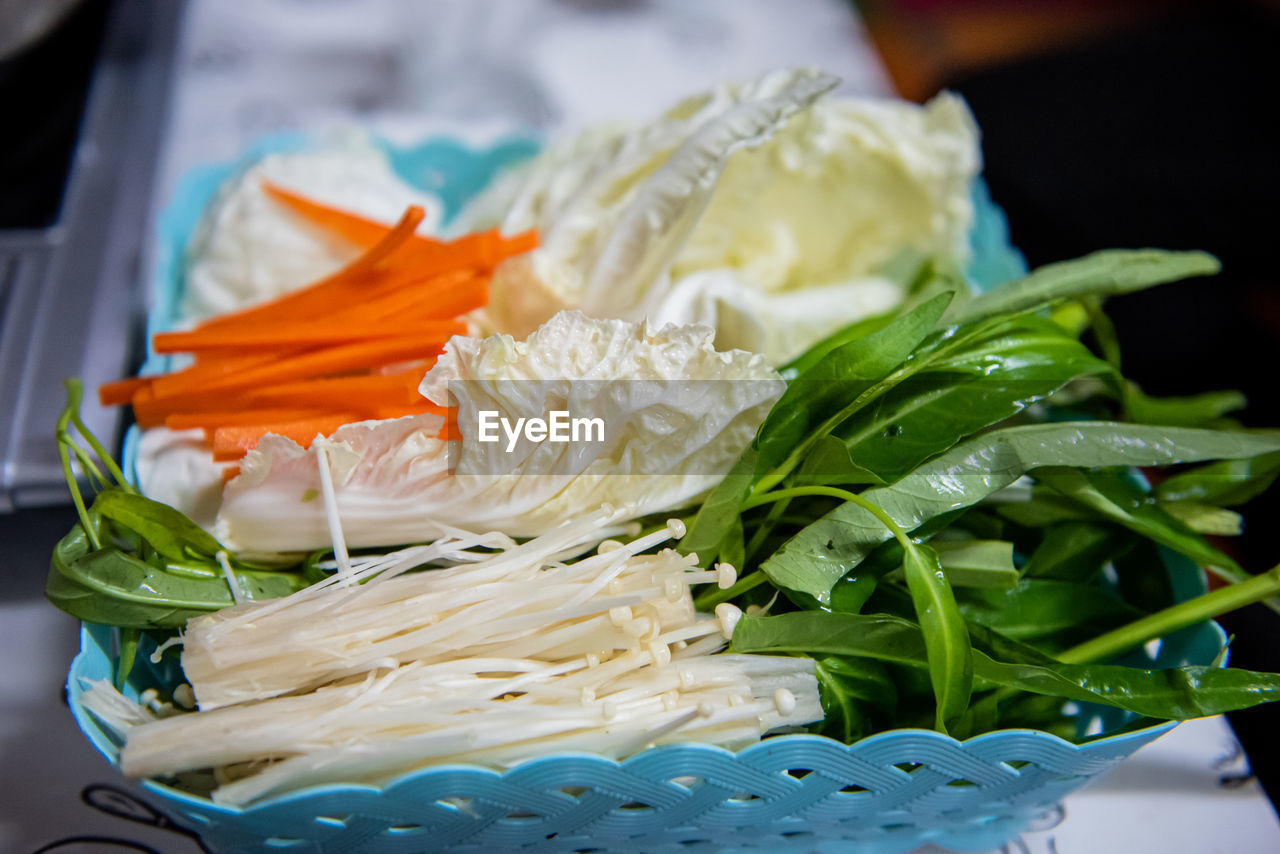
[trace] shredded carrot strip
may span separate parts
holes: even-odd
[[[531,249],[538,243],[534,231],[505,238],[495,229],[447,242],[416,234],[425,212],[412,207],[391,227],[314,201],[268,182],[265,191],[290,209],[363,250],[358,259],[307,287],[264,303],[204,321],[190,331],[158,333],[151,344],[157,353],[191,353],[195,363],[169,374],[107,383],[98,392],[105,406],[131,403],[138,425],[204,430],[217,460],[236,460],[266,432],[276,432],[302,443],[352,421],[424,413],[453,414],[421,397],[417,386],[451,337],[466,332],[461,316],[488,303],[489,273],[501,260]]]
[[[149,387],[152,377],[135,377],[115,381],[104,384],[99,387],[99,399],[102,406],[111,406],[122,405],[130,402],[136,392]]]
[[[344,210],[324,205],[264,179],[262,186],[266,193],[274,199],[310,221],[360,247],[369,247],[378,242],[386,231],[386,225]],[[421,238],[430,243],[430,238]]]
[[[214,460],[222,462],[239,460],[246,452],[256,447],[262,436],[271,433],[286,437],[305,447],[309,447],[316,435],[328,436],[344,424],[358,419],[355,414],[343,412],[311,419],[244,426],[228,426],[215,429],[212,445]]]
[[[285,294],[270,301],[218,316],[201,324],[198,328],[207,329],[224,327],[250,321],[274,321],[289,322],[298,318],[326,313],[335,307],[335,299],[344,287],[349,287],[351,283],[366,282],[378,274],[377,266],[413,235],[413,230],[421,219],[424,212],[418,206],[409,209],[397,225],[384,231],[384,237],[345,267],[335,273],[304,289]]]
[[[321,417],[326,414],[323,409],[285,408],[254,409],[231,411],[216,411],[193,413],[177,413],[167,416],[164,422],[165,426],[172,430],[202,429],[211,430],[221,427],[238,426],[251,426],[260,424],[299,421]]]
[[[390,375],[326,378],[275,384],[247,390],[242,394],[246,403],[259,407],[285,406],[333,405],[333,401],[342,401],[345,407],[409,406],[423,400],[417,389],[425,370],[417,370]]]
[[[389,337],[409,337],[416,334],[431,340],[439,340],[465,332],[465,324],[455,321],[431,321],[416,323],[357,325],[347,319],[332,318],[287,326],[273,326],[258,324],[237,329],[198,330],[189,332],[159,333],[153,337],[153,348],[159,353],[225,351],[279,351]]]
[[[267,363],[223,376],[209,381],[203,385],[205,391],[225,392],[278,382],[322,377],[326,375],[368,369],[410,360],[438,355],[442,350],[444,341],[427,339],[419,336],[411,336],[370,341],[364,341],[308,351],[295,355],[274,359]]]

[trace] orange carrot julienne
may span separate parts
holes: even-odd
[[[337,405],[346,408],[356,406],[369,411],[382,407],[415,405],[423,400],[417,390],[422,376],[431,365],[423,361],[410,370],[386,375],[363,374],[341,377],[328,377],[269,384],[244,389],[207,391],[199,387],[159,397],[150,388],[135,395],[133,406],[135,418],[142,428],[166,425],[176,429],[175,424],[197,426],[197,418],[172,420],[173,416],[224,412],[234,405],[245,411],[260,409],[315,409],[331,412]]]
[[[437,258],[447,255],[454,266],[472,265],[490,269],[499,261],[511,255],[528,251],[537,245],[537,233],[531,230],[511,238],[504,238],[495,230],[475,234],[447,243],[419,236],[403,245],[403,251],[413,256],[416,264],[430,263]],[[269,195],[315,224],[360,246],[369,246],[385,226],[372,220],[323,204],[269,182],[262,184]]]
[[[357,342],[308,351],[273,359],[266,363],[235,372],[231,372],[203,383],[203,391],[223,393],[282,381],[315,378],[330,374],[368,369],[410,360],[438,355],[442,349],[444,341],[428,339],[415,335],[411,336]]]
[[[274,199],[310,221],[360,247],[368,247],[378,242],[386,232],[386,225],[353,213],[322,204],[274,183],[264,180],[262,184],[264,191]],[[422,239],[432,242],[429,238]]]
[[[388,259],[413,237],[425,214],[421,206],[413,205],[408,208],[400,220],[386,233],[384,237],[363,253],[348,269],[354,274],[370,271]]]
[[[507,238],[502,238],[500,253],[504,258],[530,251],[538,246],[539,238],[536,230],[529,230]]]
[[[386,225],[321,203],[268,181],[263,181],[264,190],[277,201],[316,224],[356,245],[364,247],[372,245],[385,231]],[[475,244],[476,256],[490,266],[503,258],[528,251],[538,246],[537,232],[530,230],[509,238],[502,237],[495,231],[483,233],[484,238]],[[428,251],[449,246],[457,247],[468,238],[448,244],[418,235],[416,239],[405,246],[408,251]]]
[[[156,334],[152,342],[156,353],[185,352],[194,356],[194,363],[178,372],[105,384],[99,394],[106,404],[131,403],[138,425],[204,430],[218,460],[236,460],[269,431],[303,443],[353,420],[394,418],[419,413],[447,413],[417,392],[422,378],[452,336],[465,332],[466,325],[456,318],[487,303],[490,271],[503,259],[535,247],[536,232],[505,237],[494,229],[447,242],[416,234],[425,212],[413,207],[390,227],[316,202],[269,183],[265,191],[292,210],[364,250],[352,263],[306,288],[254,306],[204,321],[189,331]]]
[[[227,356],[205,360],[178,371],[155,377],[144,392],[150,393],[143,398],[149,400],[172,396],[204,386],[209,383],[229,375],[233,375],[248,369],[278,361],[280,354],[258,354]],[[139,396],[136,392],[133,401],[136,410]],[[298,350],[305,351],[305,347]]]
[[[339,400],[344,407],[360,407],[411,406],[423,400],[417,389],[424,371],[414,371],[401,374],[381,376],[356,376],[319,379],[277,384],[246,390],[242,396],[247,404],[259,407],[292,406],[332,406]]]
[[[248,451],[256,447],[261,438],[268,433],[284,436],[305,447],[309,447],[316,435],[328,436],[344,424],[359,419],[354,413],[337,413],[316,418],[285,422],[243,426],[231,426],[216,428],[212,442],[215,461],[223,462],[238,460]]]
[[[440,321],[395,325],[354,325],[347,319],[334,318],[288,326],[253,325],[235,329],[195,330],[189,332],[159,333],[153,336],[153,349],[159,353],[223,351],[232,350],[240,352],[269,350],[274,351],[343,343],[387,337],[408,337],[416,334],[430,340],[440,340],[466,331],[465,324],[455,321]]]
[[[99,399],[102,406],[114,406],[129,403],[136,392],[150,386],[152,377],[133,377],[106,383],[99,387]]]
[[[207,430],[231,426],[250,426],[262,424],[308,420],[324,416],[326,411],[316,408],[275,408],[271,409],[252,409],[231,411],[219,410],[204,412],[174,413],[165,418],[164,425],[172,430],[201,429]]]
[[[409,209],[397,225],[384,230],[384,237],[347,266],[304,289],[288,293],[269,301],[215,317],[199,325],[204,329],[228,326],[248,321],[272,320],[279,319],[287,321],[294,318],[331,311],[334,306],[335,291],[375,276],[378,264],[389,256],[410,237],[424,214],[419,206]]]

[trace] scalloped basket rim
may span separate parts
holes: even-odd
[[[242,808],[219,803],[151,779],[141,781],[144,789],[169,801],[231,816],[242,816],[271,811],[282,806],[340,794],[381,795],[393,789],[411,785],[430,775],[445,775],[459,771],[482,774],[500,779],[509,774],[528,774],[532,770],[574,761],[602,763],[624,768],[637,763],[656,761],[656,756],[709,755],[741,759],[770,754],[791,745],[837,745],[845,751],[862,751],[886,742],[908,741],[914,746],[922,740],[969,747],[1032,739],[1078,755],[1100,754],[1099,758],[1119,760],[1175,727],[1178,721],[1166,721],[1129,731],[1101,735],[1076,744],[1054,734],[1035,729],[1004,729],[987,732],[962,740],[931,730],[909,728],[895,729],[873,734],[848,745],[824,735],[801,733],[771,736],[737,751],[697,742],[658,746],[619,761],[589,753],[563,752],[532,758],[503,771],[479,764],[455,763],[432,765],[405,773],[381,785],[353,783],[320,784],[264,798]],[[82,623],[81,648],[70,667],[66,684],[68,704],[79,728],[94,747],[114,768],[119,763],[114,743],[80,702],[84,689],[79,679],[96,677],[82,673],[96,654],[100,664],[111,667],[110,655],[94,635],[94,630],[114,631],[110,628]],[[1210,627],[1216,639],[1225,645],[1226,634],[1216,622],[1206,622],[1192,628]],[[914,761],[904,756],[900,762]]]

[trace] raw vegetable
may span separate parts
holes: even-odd
[[[343,536],[352,547],[429,541],[451,526],[521,536],[538,535],[608,503],[632,517],[677,509],[714,487],[748,443],[784,385],[761,357],[739,351],[717,352],[706,327],[669,327],[659,330],[622,321],[590,319],[577,312],[563,312],[521,343],[506,336],[455,337],[420,386],[430,404],[456,406],[456,420],[467,427],[460,443],[437,439],[442,419],[432,415],[347,425],[316,446],[326,448]],[[329,547],[332,529],[322,504],[301,499],[320,490],[322,473],[314,454],[283,438],[267,435],[242,462],[240,476],[226,487],[215,530],[222,540],[243,551],[298,551]],[[558,411],[601,419],[603,428],[588,442],[478,441],[479,412],[488,411],[512,423]]]
[[[134,770],[149,773],[242,759],[251,774],[218,795],[237,804],[313,781],[377,779],[423,762],[456,757],[459,739],[471,741],[470,760],[499,763],[570,745],[620,756],[644,744],[599,738],[583,721],[578,681],[530,744],[510,742],[504,703],[538,706],[558,679],[589,678],[592,649],[613,650],[629,674],[607,688],[638,697],[665,678],[642,668],[710,651],[730,634],[732,653],[793,656],[804,674],[811,666],[825,718],[817,729],[847,740],[899,726],[931,726],[961,737],[1000,727],[1027,726],[1076,737],[1066,701],[1107,704],[1139,717],[1177,720],[1280,699],[1280,675],[1198,665],[1159,669],[1110,663],[1118,656],[1219,614],[1280,593],[1280,568],[1252,578],[1202,536],[1209,509],[1253,494],[1273,478],[1280,433],[1132,423],[1116,362],[1093,357],[1070,330],[1030,311],[1215,268],[1207,255],[1111,252],[1042,272],[952,310],[947,294],[924,298],[912,309],[837,333],[783,368],[791,381],[766,419],[762,412],[782,391],[778,379],[749,423],[755,432],[699,508],[680,546],[686,557],[645,553],[669,535],[664,517],[650,520],[653,533],[573,559],[636,512],[635,506],[583,516],[599,497],[557,505],[535,489],[527,506],[564,509],[567,526],[550,525],[527,544],[441,525],[431,544],[366,556],[346,554],[343,533],[360,527],[353,487],[381,500],[405,483],[405,467],[380,468],[432,415],[347,427],[309,452],[276,437],[251,454],[239,483],[247,496],[264,473],[293,485],[290,530],[300,527],[299,506],[317,520],[314,536],[334,557],[310,562],[312,586],[272,602],[242,603],[189,621],[183,663],[201,706],[234,722],[235,739],[201,737],[205,712],[150,724],[104,685],[88,701],[136,747]],[[457,339],[423,385],[438,392],[457,379],[490,381],[486,394],[498,395],[498,377],[633,376],[641,365],[672,364],[683,378],[750,357],[713,352],[707,331],[666,330],[657,336],[624,323],[564,314],[529,341]],[[278,706],[361,708],[378,733],[401,720],[379,701],[446,666],[461,666],[463,693],[500,727],[431,719],[412,738],[380,740],[366,754],[348,751],[337,715],[325,743],[310,748],[273,735]],[[1222,576],[1225,588],[1178,603],[1155,549],[1179,551]],[[1051,408],[1064,389],[1072,406],[1114,407],[1110,420],[1065,421]],[[698,595],[699,617],[657,571],[721,584]],[[1133,467],[1197,464],[1149,492]],[[523,679],[531,690],[495,702],[485,679]],[[716,739],[691,710],[670,715],[685,734]],[[247,520],[281,504],[270,487]],[[479,498],[458,516],[471,521],[495,502]],[[639,596],[663,616],[639,615],[628,596]],[[476,663],[487,656],[503,659],[501,678]],[[719,559],[740,568],[697,572]],[[640,738],[655,742],[670,734],[659,726]],[[596,341],[598,351],[574,349],[570,341]],[[741,688],[766,705],[768,691]],[[440,466],[419,474],[445,481]],[[553,675],[545,666],[575,660]]]
[[[363,558],[357,567],[279,601],[238,605],[206,620],[192,620],[184,637],[183,669],[202,711],[148,723],[121,716],[111,690],[99,684],[86,697],[87,706],[126,737],[120,767],[132,777],[253,763],[212,793],[215,801],[240,804],[273,793],[325,781],[380,782],[430,762],[467,761],[506,766],[550,750],[587,750],[620,758],[654,743],[693,739],[738,748],[774,728],[811,722],[822,716],[812,662],[803,659],[739,655],[709,657],[724,645],[734,622],[694,612],[690,583],[733,583],[732,568],[703,573],[674,551],[640,554],[684,532],[679,522],[628,543],[606,542],[594,556],[564,561],[600,538],[620,514],[606,510],[519,545],[499,537],[459,534],[407,551]],[[421,573],[407,570],[443,561],[460,564]]]
[[[58,422],[56,438],[80,523],[55,546],[45,595],[58,607],[84,621],[135,629],[174,629],[183,627],[189,617],[227,607],[238,601],[272,599],[300,590],[309,583],[297,572],[278,571],[267,565],[247,562],[229,554],[221,544],[173,508],[145,497],[129,484],[100,443],[89,434],[78,416],[82,390],[76,381],[67,381],[67,404]],[[72,457],[97,492],[92,504],[86,505],[71,468]],[[86,450],[76,439],[76,433],[90,446]],[[121,669],[127,674],[128,662]]]
[[[381,222],[393,220],[412,204],[423,208],[425,215],[419,227],[424,233],[435,233],[444,215],[438,198],[412,188],[396,177],[385,152],[363,134],[328,137],[308,150],[268,153],[244,167],[220,188],[203,212],[185,248],[180,321],[199,320],[270,299],[337,271],[359,255],[359,243],[311,224],[267,194],[266,183],[305,191],[309,199]]]
[[[266,303],[209,319],[189,331],[157,333],[152,342],[157,353],[191,353],[196,363],[168,374],[123,380],[100,388],[100,400],[106,405],[130,403],[139,426],[205,430],[216,462],[236,462],[267,433],[282,435],[305,445],[315,436],[331,434],[340,424],[444,410],[416,395],[416,382],[452,336],[466,331],[466,324],[455,318],[485,303],[488,275],[496,261],[534,245],[532,234],[507,240],[491,232],[447,243],[415,234],[424,210],[411,206],[399,223],[390,228],[274,188],[271,193],[363,247],[363,253],[337,273]]]
[[[772,73],[741,87],[724,86],[689,99],[637,128],[591,131],[555,146],[483,194],[460,217],[464,228],[538,229],[544,240],[538,252],[499,266],[487,318],[495,330],[523,337],[558,310],[577,307],[594,316],[713,326],[719,347],[749,349],[779,365],[843,324],[889,310],[905,298],[905,284],[885,269],[906,251],[944,275],[954,274],[967,259],[967,234],[974,215],[969,193],[980,162],[976,128],[962,100],[945,94],[923,107],[897,102],[820,97],[837,82],[820,72],[788,70]]]
[[[1278,603],[1280,567],[1253,577],[1206,535],[1239,532],[1234,506],[1266,489],[1280,470],[1280,431],[1246,431],[1220,417],[1243,403],[1235,392],[1156,400],[1128,383],[1102,298],[1218,269],[1203,252],[1112,251],[1045,268],[976,298],[958,292],[969,186],[978,162],[967,112],[947,98],[926,108],[812,107],[834,81],[818,73],[786,72],[685,103],[651,127],[569,147],[585,159],[566,175],[553,153],[522,190],[497,189],[471,212],[504,206],[494,222],[547,227],[537,253],[529,236],[503,238],[495,229],[447,243],[418,235],[421,210],[392,227],[268,185],[271,201],[365,252],[312,289],[157,338],[156,347],[195,355],[184,371],[110,385],[103,399],[131,402],[140,423],[206,430],[219,457],[249,451],[225,492],[214,537],[181,514],[132,491],[90,436],[91,453],[68,440],[74,405],[58,427],[70,480],[72,455],[100,493],[90,507],[71,483],[81,522],[56,551],[49,596],[73,614],[121,626],[119,680],[127,677],[143,632],[185,627],[183,666],[201,711],[157,721],[103,684],[85,702],[125,739],[125,769],[145,775],[218,767],[219,799],[238,804],[315,782],[378,781],[428,762],[462,759],[503,766],[550,749],[584,749],[620,757],[668,739],[696,737],[735,747],[775,726],[806,723],[845,740],[900,726],[926,726],[960,736],[1024,725],[1078,738],[1066,703],[1105,703],[1138,718],[1181,719],[1280,699],[1280,676],[1200,664],[1155,668],[1138,649],[1249,602]],[[604,421],[600,447],[557,447],[532,439],[450,449],[450,438],[483,409],[526,420],[561,408]],[[525,338],[458,336],[457,316],[480,306],[494,265],[498,297],[484,321]],[[1165,562],[1193,560],[1225,585],[1190,599]],[[886,186],[855,211],[840,178],[875,165]],[[1152,491],[1139,468],[1180,467]],[[653,318],[709,319],[711,326],[648,326]],[[677,550],[653,551],[683,531],[680,510],[692,521]],[[883,217],[886,200],[905,200],[909,216]],[[287,569],[248,562],[269,554]],[[689,583],[719,582],[692,598]],[[729,637],[731,655],[708,661]]]
[[[1278,592],[1275,572],[1254,579],[1185,520],[1225,531],[1225,520],[1206,513],[1151,496],[1124,469],[1224,460],[1254,461],[1261,481],[1280,444],[1275,431],[1213,430],[1104,421],[1031,423],[1023,413],[1077,379],[1099,377],[1105,389],[1125,386],[1112,364],[1093,358],[1067,329],[1026,312],[1073,300],[1148,287],[1180,276],[1213,272],[1217,263],[1201,253],[1105,252],[1041,270],[952,309],[950,325],[934,326],[947,309],[946,295],[933,297],[892,319],[833,336],[784,369],[790,386],[732,472],[704,502],[680,548],[703,556],[743,555],[743,576],[731,590],[702,594],[698,604],[763,602],[780,593],[806,614],[777,617],[767,635],[735,636],[735,648],[801,652],[821,657],[863,655],[850,644],[824,643],[880,611],[897,619],[885,661],[916,666],[927,662],[935,727],[962,734],[993,726],[1021,709],[1014,688],[1081,700],[1074,685],[1107,683],[1093,671],[1055,670],[1045,651],[1075,663],[1114,656],[1155,637],[1138,629],[1149,619],[1169,631],[1218,613],[1172,604],[1157,556],[1144,550],[1138,563],[1130,553],[1141,540],[1183,553],[1236,587],[1232,603],[1270,599]],[[1272,698],[1280,676],[1239,672],[1211,675],[1197,670],[1186,675],[1126,676],[1106,703],[1163,718],[1205,713]],[[951,572],[928,541],[974,543],[995,537],[1030,557],[1012,589],[965,591],[960,585],[992,583],[992,575]],[[830,668],[818,671],[832,711],[873,716],[865,698],[854,704]],[[1100,600],[1096,581],[1107,564],[1119,573],[1119,594]],[[900,714],[913,683],[908,679],[892,696]],[[978,634],[1001,640],[997,652],[977,646]],[[851,733],[866,731],[856,720],[829,726]],[[1018,635],[1044,651],[1022,646],[996,632]],[[1140,705],[1129,695],[1136,692],[1152,699]],[[1025,629],[1030,614],[1045,622]]]

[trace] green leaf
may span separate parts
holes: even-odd
[[[888,483],[896,480],[917,465],[981,429],[1007,419],[1079,377],[1105,372],[1111,369],[1051,321],[1024,315],[935,360],[860,410],[833,432],[848,446],[850,458]]]
[[[703,565],[708,565],[713,556],[719,554],[721,543],[740,520],[741,506],[751,487],[756,470],[757,456],[754,447],[748,447],[727,475],[711,492],[699,508],[688,530],[677,546],[679,552],[686,555],[696,553]]]
[[[1247,400],[1241,392],[1233,390],[1213,391],[1190,396],[1157,398],[1146,395],[1134,383],[1128,383],[1124,395],[1125,410],[1129,419],[1139,423],[1191,427],[1204,426],[1228,413],[1242,409],[1246,406]]]
[[[1010,590],[966,589],[957,593],[960,611],[969,622],[989,627],[1010,638],[1025,641],[1032,641],[1070,632],[1075,640],[1082,640],[1142,617],[1144,613],[1093,585],[1047,579],[1024,579]]]
[[[114,684],[117,690],[122,690],[132,670],[137,651],[140,634],[140,630],[136,628],[125,628],[119,632],[119,646],[115,672]]]
[[[1146,466],[1201,461],[1214,458],[1253,456],[1280,447],[1276,439],[1249,434],[1102,422],[1079,422],[1011,427],[977,436],[922,464],[893,485],[868,489],[861,496],[881,507],[903,529],[909,531],[943,513],[972,505],[1034,469],[1049,466]],[[862,561],[870,551],[891,535],[875,515],[854,504],[844,503],[800,531],[761,565],[775,585],[801,591],[824,600],[834,582]]]
[[[883,328],[839,346],[824,355],[793,381],[761,426],[755,444],[759,457],[757,471],[769,471],[789,457],[802,458],[813,444],[861,404],[859,397],[901,364],[936,325],[952,298],[948,292],[928,300],[899,317]]]
[[[947,723],[959,717],[968,706],[973,680],[973,673],[968,632],[935,550],[926,545],[917,545],[905,551],[903,567],[919,623],[924,635],[931,680],[937,705],[935,725],[939,731],[946,732]]]
[[[893,321],[896,313],[891,312],[857,321],[838,330],[812,346],[799,356],[778,368],[780,375],[788,382],[809,371],[830,353],[845,345],[879,331]]]
[[[815,657],[815,674],[818,680],[819,692],[825,715],[822,724],[813,731],[850,743],[870,733],[868,717],[878,709],[893,716],[897,702],[897,687],[884,666],[872,660],[829,655]]]
[[[1150,670],[1113,665],[1069,665],[1048,661],[1042,664],[1006,663],[993,660],[975,650],[975,673],[987,681],[1029,692],[1085,702],[1105,703],[1143,716],[1161,719],[1182,720],[1220,714],[1280,699],[1280,674],[1261,673],[1233,668],[1223,669],[1206,666],[1188,666],[1157,670]]]
[[[1243,518],[1240,514],[1225,508],[1188,501],[1160,502],[1165,511],[1192,530],[1205,535],[1230,536],[1239,536],[1243,531]]]
[[[189,618],[235,604],[221,569],[190,563],[180,567],[158,566],[112,546],[94,549],[79,524],[55,546],[45,595],[59,608],[86,622],[143,629],[183,627]],[[282,597],[306,585],[296,573],[234,570],[238,586],[247,599],[258,600]]]
[[[918,625],[908,620],[888,615],[837,614],[820,611],[799,611],[766,617],[744,616],[735,626],[729,651],[747,653],[798,653],[812,656],[822,654],[849,656],[920,668],[927,668],[927,655],[923,635]]]
[[[1157,485],[1154,491],[1157,498],[1163,501],[1191,501],[1222,506],[1234,506],[1247,502],[1268,489],[1280,473],[1280,452],[1272,452],[1249,458],[1218,461],[1173,475]]]
[[[140,535],[157,552],[170,560],[181,561],[196,557],[212,558],[222,547],[214,538],[176,509],[138,494],[108,487],[99,493],[93,503],[92,510]]]
[[[1075,260],[1043,266],[1022,278],[993,289],[958,307],[948,321],[956,323],[976,320],[1004,313],[1020,313],[1037,309],[1054,303],[1090,295],[1104,296],[1138,291],[1158,284],[1218,273],[1221,264],[1214,257],[1202,252],[1176,252],[1148,250],[1109,250],[1096,252]]]
[[[1008,654],[1015,644],[1008,640],[996,648],[972,649],[973,675],[984,683],[1077,701],[1110,704],[1147,717],[1176,720],[1222,713],[1280,699],[1280,675],[1242,670],[1194,666],[1155,670],[1103,664],[1065,665],[1018,644],[1017,660],[999,660],[993,656]],[[770,617],[744,617],[735,628],[730,647],[736,653],[793,653],[858,657],[921,669],[929,667],[921,628],[910,621],[883,615],[858,615],[809,611],[788,613]]]
[[[1015,586],[1020,578],[1013,560],[1014,543],[997,540],[935,540],[930,543],[937,553],[948,582],[954,587],[991,587],[1005,589]]]
[[[1047,488],[1037,487],[1032,490],[1031,499],[1024,501],[999,503],[994,509],[999,518],[1026,528],[1044,528],[1072,522],[1093,522],[1098,520],[1098,515],[1084,507]]]
[[[830,610],[848,613],[860,613],[862,608],[875,591],[880,579],[875,573],[860,573],[847,575],[840,579],[831,589],[829,605]]]
[[[1096,522],[1069,521],[1051,526],[1023,568],[1023,575],[1028,578],[1084,582],[1095,578],[1105,565],[1130,549],[1136,541],[1135,535],[1120,526]]]
[[[833,436],[827,435],[818,439],[790,480],[796,485],[836,485],[845,486],[885,483],[880,477],[855,463],[846,444]]]
[[[1188,556],[1202,565],[1214,568],[1231,580],[1243,580],[1249,576],[1234,560],[1211,545],[1198,533],[1170,514],[1158,504],[1154,497],[1117,472],[1087,472],[1074,469],[1053,467],[1036,472],[1036,479],[1095,512],[1147,538]]]
[[[745,567],[745,546],[743,526],[741,518],[736,517],[728,533],[721,543],[719,548],[718,561],[729,565],[740,571]]]

